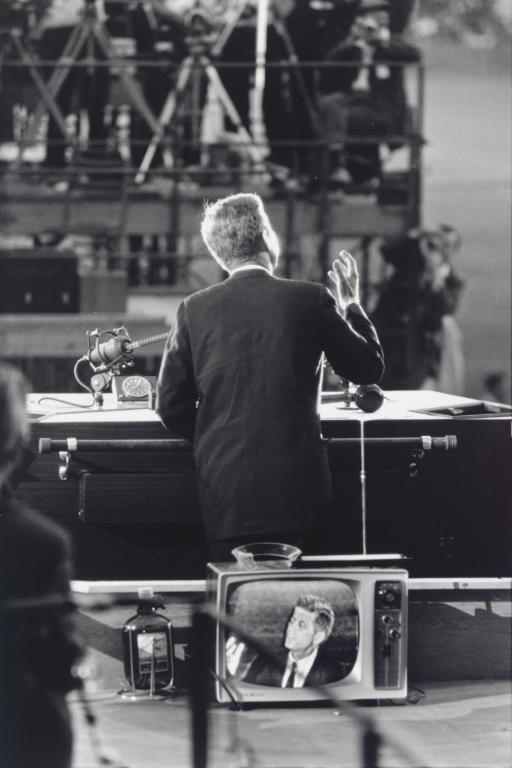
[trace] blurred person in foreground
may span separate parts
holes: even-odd
[[[71,670],[83,651],[75,636],[72,610],[69,596],[71,567],[69,541],[64,531],[54,523],[16,501],[9,490],[9,481],[21,457],[28,432],[28,425],[25,409],[25,383],[19,371],[2,363],[0,367],[0,765],[4,768],[67,768],[71,765],[72,735],[66,695],[76,684]]]
[[[212,560],[229,560],[232,547],[260,540],[280,541],[302,547],[314,531],[323,531],[328,517],[331,495],[327,448],[321,438],[318,408],[323,352],[336,373],[357,383],[374,383],[380,379],[384,368],[382,351],[377,335],[359,302],[359,281],[355,260],[344,250],[333,263],[329,276],[335,287],[339,306],[328,289],[320,284],[275,277],[280,245],[260,199],[256,194],[235,194],[206,207],[201,229],[204,241],[213,257],[229,275],[228,279],[189,296],[178,307],[176,321],[166,344],[157,386],[157,411],[165,427],[193,442],[203,524]]]

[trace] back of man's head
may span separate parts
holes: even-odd
[[[261,199],[258,195],[250,193],[239,193],[219,200],[206,208],[201,226],[201,232],[203,239],[211,254],[222,267],[228,271],[239,265],[253,261],[257,254],[266,249],[263,235],[270,227]]]
[[[19,457],[21,449],[28,435],[28,423],[25,406],[26,383],[23,376],[19,370],[1,362],[0,367],[0,488],[9,476]]]

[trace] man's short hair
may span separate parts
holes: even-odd
[[[8,364],[0,363],[0,484],[4,481],[16,463],[28,434],[28,423],[25,406],[25,395],[27,390],[25,378],[19,370]]]
[[[264,210],[262,200],[258,195],[251,193],[239,193],[221,199],[206,207],[201,227],[201,232],[203,239],[211,254],[224,269],[229,269],[252,260],[257,253],[266,249],[263,237],[264,230],[271,228],[268,219]]]
[[[314,595],[301,595],[296,602],[295,607],[299,607],[310,612],[315,613],[315,623],[318,628],[325,632],[325,639],[327,639],[331,633],[333,628],[335,619],[334,612],[330,604],[325,600]]]

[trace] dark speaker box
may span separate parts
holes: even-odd
[[[124,314],[126,312],[128,289],[126,270],[118,269],[106,272],[80,273],[80,299],[79,303],[80,311],[84,313],[103,312],[116,312]]]
[[[73,252],[58,252],[52,249],[42,249],[0,251],[0,313],[75,313],[79,311],[80,291],[77,258]]]

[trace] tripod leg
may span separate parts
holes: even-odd
[[[56,104],[56,98],[70,71],[71,66],[76,59],[88,35],[88,27],[87,23],[82,23],[73,30],[59,59],[62,64],[56,67],[48,82],[40,92],[41,96],[32,115],[32,126],[28,131],[23,143],[24,145],[34,142],[39,124],[45,110],[45,106],[50,110],[64,136],[68,136],[62,115]]]
[[[187,57],[184,61],[180,70],[175,89],[169,93],[158,119],[157,129],[152,138],[141,163],[135,179],[135,183],[142,183],[150,167],[163,134],[164,127],[169,124],[176,110],[179,95],[183,92],[186,87],[194,65],[192,57]]]
[[[215,57],[219,56],[225,46],[228,39],[238,23],[248,4],[248,0],[239,0],[238,6],[232,9],[230,18],[217,39],[211,50],[211,55]]]
[[[42,78],[36,67],[36,62],[32,55],[25,50],[18,37],[14,37],[14,43],[18,53],[23,62],[26,66],[40,94],[42,101],[48,110],[53,116],[64,137],[69,138],[68,132],[63,115],[55,99],[61,84],[55,93],[52,93]],[[30,135],[36,135],[39,121],[34,113],[33,126]],[[22,143],[26,144],[29,140],[28,139]]]
[[[247,146],[248,153],[253,161],[258,164],[264,163],[265,158],[265,154],[263,149],[255,144],[252,138],[247,130],[244,126],[237,111],[224,87],[215,67],[210,63],[206,57],[202,57],[202,62],[208,78],[214,91],[217,95],[228,116],[235,126],[238,134]]]
[[[119,76],[126,94],[130,100],[132,105],[144,119],[154,133],[159,133],[161,129],[158,121],[149,106],[143,94],[139,83],[127,71],[122,61],[116,61],[112,48],[109,36],[100,23],[96,23],[93,28],[93,33],[97,41],[107,60],[118,66],[119,72]]]

